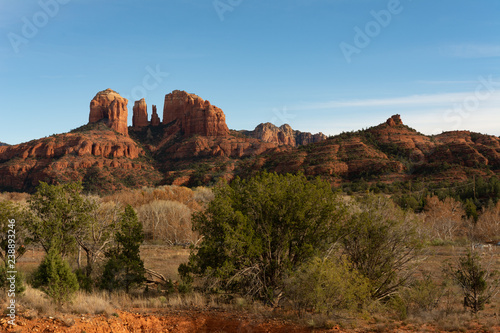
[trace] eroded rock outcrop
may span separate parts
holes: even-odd
[[[266,142],[275,143],[279,145],[288,145],[294,147],[322,141],[328,137],[321,133],[316,134],[312,134],[308,132],[301,132],[297,130],[293,130],[290,125],[286,124],[278,127],[271,123],[261,123],[252,131],[242,131],[243,134]]]
[[[313,134],[309,132],[305,132],[295,131],[295,136],[296,144],[297,146],[310,144],[311,143],[315,143],[323,141],[327,139],[327,136],[325,135],[321,132],[314,134]]]
[[[138,101],[135,101],[133,109],[133,111],[132,126],[137,129],[144,127],[149,125],[148,118],[147,109],[147,105],[145,100],[144,98]]]
[[[177,90],[165,96],[165,101],[163,115],[163,124],[167,124],[177,122],[184,136],[187,137],[194,135],[223,137],[229,135],[229,130],[226,124],[225,116],[222,110],[199,97],[199,96],[182,91]]]
[[[152,105],[152,109],[151,124],[152,126],[156,126],[160,125],[161,122],[159,117],[157,113],[157,109],[156,105]]]
[[[128,127],[127,123],[128,111],[127,106],[128,100],[122,97],[116,92],[110,89],[107,89],[96,94],[90,104],[89,123],[95,123],[103,120],[107,126],[124,135],[128,135]]]
[[[399,114],[395,115],[394,115],[386,121],[387,124],[392,127],[400,125],[403,125],[403,123]]]

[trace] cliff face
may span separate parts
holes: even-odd
[[[165,99],[163,115],[163,124],[168,124],[176,122],[181,130],[184,137],[189,137],[194,135],[223,137],[229,135],[229,130],[226,124],[225,116],[221,109],[215,106],[211,105],[209,101],[206,101],[196,95],[187,93],[183,91],[176,90],[171,93],[166,95]]]
[[[466,131],[449,132],[434,136],[426,136],[406,126],[398,114],[379,125],[365,130],[342,134],[328,138],[321,133],[313,134],[294,130],[287,124],[278,127],[269,123],[260,124],[252,131],[236,131],[228,129],[223,111],[198,96],[177,90],[166,96],[162,123],[158,115],[156,105],[152,107],[151,121],[148,121],[147,106],[145,99],[135,102],[133,122],[129,137],[127,125],[127,100],[109,89],[96,94],[90,105],[89,124],[67,134],[62,134],[13,146],[0,146],[0,190],[32,191],[41,180],[51,183],[82,181],[87,184],[99,184],[100,190],[113,191],[125,188],[169,184],[205,185],[214,183],[220,178],[230,180],[237,176],[244,177],[263,170],[274,172],[301,172],[309,176],[318,176],[336,183],[360,179],[383,181],[388,182],[413,179],[423,175],[429,180],[464,179],[472,174],[483,175],[500,174],[500,138]]]
[[[90,106],[89,123],[95,123],[103,120],[107,126],[124,135],[128,136],[128,124],[127,126],[128,111],[127,106],[128,100],[122,97],[117,93],[111,89],[107,89],[100,92],[91,100]]]
[[[306,145],[312,143],[321,142],[327,138],[323,133],[312,134],[308,132],[301,132],[297,130],[293,130],[288,123],[278,127],[270,123],[261,123],[252,131],[241,131],[244,135],[261,140],[265,142],[274,143],[280,145],[288,145],[294,147],[302,145]]]
[[[133,111],[132,126],[133,128],[138,129],[149,125],[147,109],[147,105],[145,100],[144,98],[134,103]]]

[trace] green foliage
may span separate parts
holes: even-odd
[[[471,218],[475,221],[473,222],[477,222],[479,215],[478,216],[476,205],[475,205],[473,200],[471,199],[467,199],[465,202],[464,207],[466,215],[469,218]]]
[[[29,244],[29,239],[26,238],[27,234],[24,221],[25,219],[25,214],[21,211],[17,205],[9,201],[0,201],[0,257],[4,262],[5,267],[8,263],[8,260],[18,259],[25,253],[26,249],[25,245]],[[8,255],[13,253],[15,251],[14,257],[8,257]],[[10,249],[8,248],[10,243]]]
[[[33,238],[33,240],[41,245],[47,253],[53,247],[63,256],[75,250],[76,246],[76,236],[80,233],[85,232],[85,227],[88,223],[91,217],[90,212],[95,209],[93,202],[81,195],[82,188],[81,184],[77,183],[58,185],[48,185],[47,183],[41,182],[37,189],[37,192],[28,200],[29,206],[30,222],[27,227]]]
[[[15,287],[14,291],[16,295],[22,294],[26,289],[24,282],[24,274],[18,270],[16,274],[10,274],[6,272],[13,270],[6,268],[9,266],[0,265],[0,290],[5,290],[9,293],[13,292],[10,289],[12,280],[6,280],[14,275],[14,283]]]
[[[308,181],[304,175],[282,175],[263,173],[247,180],[236,179],[229,185],[225,184],[215,189],[215,199],[211,201],[206,211],[194,214],[193,221],[194,229],[204,237],[203,241],[191,255],[189,265],[180,267],[183,277],[193,273],[205,279],[205,288],[237,292],[272,302],[280,298],[284,275],[295,270],[304,262],[323,251],[338,238],[339,221],[344,214],[344,207],[332,191],[329,184],[320,180]]]
[[[456,265],[449,264],[445,269],[445,273],[461,288],[464,298],[464,306],[469,308],[474,314],[484,309],[484,306],[490,299],[498,294],[499,284],[498,279],[494,279],[497,272],[490,272],[482,267],[480,256],[476,252],[468,251],[465,255],[459,258]]]
[[[43,291],[58,304],[71,300],[74,293],[80,288],[75,274],[71,270],[68,263],[62,259],[61,255],[57,251],[55,247],[51,247],[38,268],[34,275],[32,284],[34,288],[39,288]]]
[[[103,170],[97,166],[93,166],[88,169],[84,176],[82,180],[82,188],[85,193],[90,193],[109,192],[111,185],[109,180],[103,174]]]
[[[77,279],[79,286],[80,290],[84,290],[85,292],[90,293],[93,291],[94,283],[91,277],[87,276],[83,269],[78,269],[75,271],[75,275]]]
[[[140,246],[144,240],[142,225],[138,220],[137,216],[132,206],[127,205],[120,221],[119,231],[115,235],[115,239],[116,245],[106,253],[107,261],[101,279],[101,288],[111,291],[117,289],[125,289],[128,293],[131,287],[140,286],[145,280],[145,273],[144,264],[140,256]]]
[[[317,312],[324,313],[329,313],[334,310],[342,309],[351,310],[356,310],[360,308],[370,296],[370,288],[369,281],[358,272],[345,258],[335,259],[321,259],[316,257],[310,261],[300,266],[298,270],[292,274],[291,278],[286,281],[285,288],[286,296],[292,300],[299,308],[306,309],[313,309]]]
[[[383,299],[393,294],[408,281],[410,274],[409,266],[421,247],[421,243],[416,233],[416,223],[412,216],[395,206],[391,200],[381,196],[369,195],[359,200],[359,212],[353,213],[350,219],[344,226],[342,232],[345,236],[341,238],[342,249],[344,253],[358,271],[370,281],[371,289],[371,296],[375,299]]]

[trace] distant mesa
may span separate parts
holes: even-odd
[[[288,145],[293,147],[319,142],[324,140],[328,137],[322,133],[312,134],[308,132],[301,132],[297,130],[293,130],[290,125],[286,124],[278,127],[273,124],[268,122],[257,125],[253,131],[242,131],[243,134],[266,142],[275,143],[279,145]]]
[[[89,123],[96,123],[101,121],[105,122],[107,126],[128,137],[128,123],[127,125],[128,111],[127,106],[128,100],[122,97],[116,92],[111,89],[107,89],[100,92],[91,100],[90,106]]]
[[[2,142],[1,143],[0,141],[0,146],[8,146],[10,145]]]

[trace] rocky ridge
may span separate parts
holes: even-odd
[[[463,180],[473,174],[486,176],[500,173],[500,141],[498,137],[464,131],[444,133],[436,136],[426,136],[406,126],[399,115],[392,116],[380,125],[361,131],[346,133],[327,138],[322,133],[314,134],[297,131],[285,124],[279,127],[269,123],[260,124],[252,131],[230,131],[226,125],[224,112],[196,95],[177,90],[165,96],[164,116],[161,122],[154,104],[149,122],[145,100],[135,102],[133,126],[124,130],[127,100],[109,88],[97,94],[90,104],[89,124],[71,132],[12,146],[0,146],[0,190],[32,191],[40,181],[55,183],[78,181],[94,186],[96,191],[113,191],[121,188],[163,184],[202,185],[212,184],[221,178],[229,180],[237,176],[245,177],[261,170],[280,172],[302,172],[309,176],[319,176],[336,183],[361,179],[382,181],[409,180],[423,176],[435,180],[450,179]]]
[[[253,131],[239,131],[244,135],[261,140],[265,142],[275,143],[279,145],[288,145],[294,147],[319,142],[326,140],[327,136],[322,133],[312,134],[308,132],[302,132],[297,130],[293,130],[289,124],[285,124],[278,127],[273,124],[268,122],[257,125]]]

